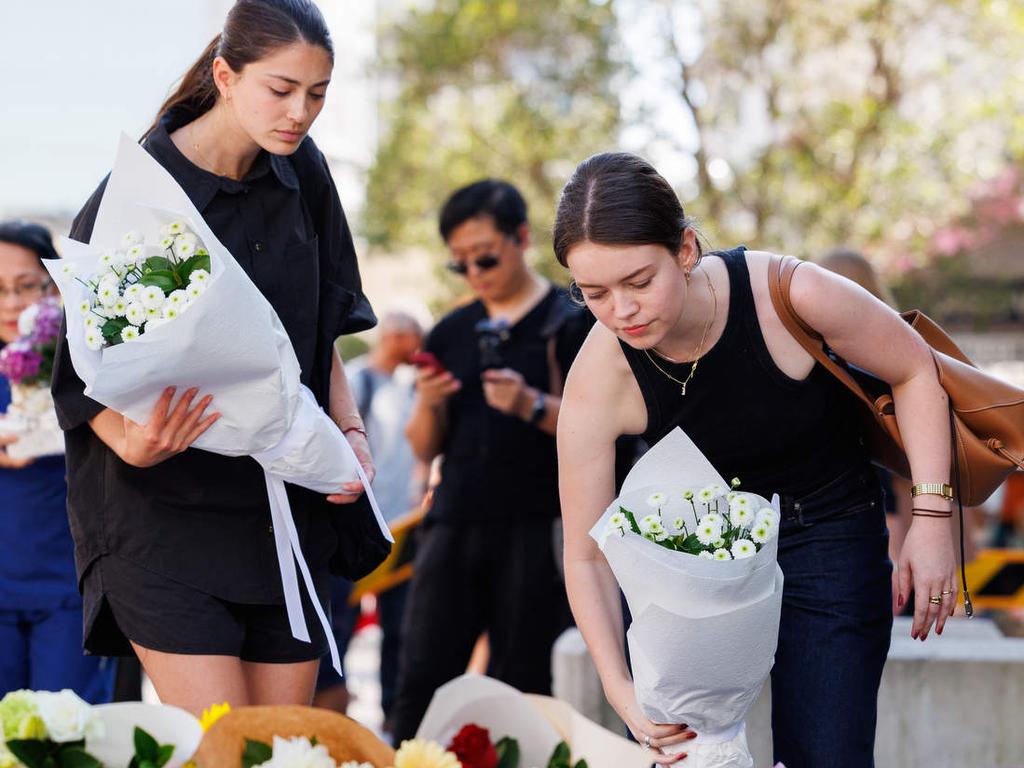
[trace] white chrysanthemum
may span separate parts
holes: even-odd
[[[710,552],[706,550],[701,550],[697,556],[701,559],[706,559],[713,560],[715,559],[714,555]]]
[[[714,486],[708,486],[701,489],[697,494],[698,501],[704,504],[708,504],[713,501],[716,495],[714,491]]]
[[[755,520],[755,516],[752,510],[749,506],[738,506],[730,509],[730,520],[734,527],[747,528],[754,524]]]
[[[779,525],[780,519],[779,513],[773,507],[765,507],[758,511],[755,520],[755,525],[766,525],[771,528],[777,530]]]
[[[773,530],[769,526],[763,525],[755,525],[751,531],[751,537],[756,544],[765,544],[773,537]]]
[[[690,490],[683,491],[683,496],[684,500],[688,501],[692,501],[694,497],[694,491]]]
[[[162,317],[168,320],[173,320],[180,316],[182,310],[178,307],[165,303],[162,309]]]
[[[134,340],[138,338],[140,334],[138,328],[133,325],[129,325],[122,329],[121,334],[120,334],[122,341],[126,342]]]
[[[129,300],[137,299],[141,294],[143,287],[140,283],[134,283],[126,288],[123,295]]]
[[[720,523],[705,523],[703,518],[698,524],[695,532],[699,542],[706,546],[711,544],[720,538],[722,534],[722,528]]]
[[[164,291],[157,286],[149,285],[143,287],[139,298],[142,304],[147,310],[152,309],[157,309],[161,308],[165,299]]]
[[[104,251],[99,258],[99,263],[105,267],[112,268],[123,263],[123,260],[120,254],[115,251]]]
[[[725,548],[725,539],[720,537],[710,544],[716,549]]]
[[[724,526],[724,520],[722,516],[715,512],[710,512],[701,517],[700,522],[704,523],[717,524],[720,528]]]
[[[94,328],[98,327],[99,320],[94,314],[90,313],[85,315],[83,319],[84,327],[87,329]]]
[[[130,301],[126,309],[125,317],[133,325],[139,326],[146,321],[147,317],[146,309],[139,301]]]
[[[164,250],[172,249],[176,238],[172,235],[168,235],[161,238],[158,243],[159,247]]]
[[[646,501],[647,505],[655,508],[659,508],[665,504],[667,498],[665,493],[660,492],[656,492],[647,497]]]
[[[168,295],[165,302],[165,306],[172,306],[179,309],[190,302],[190,298],[187,292],[182,289],[178,289]]]
[[[726,496],[727,501],[731,503],[738,495],[739,497],[739,492],[734,491],[730,491]]]
[[[733,499],[730,500],[730,507],[737,506],[752,508],[753,502],[749,494],[743,493],[736,493]]]
[[[75,264],[69,262],[62,264],[61,271],[63,275],[69,278],[73,278],[76,274],[77,270]]]
[[[146,319],[151,320],[157,318],[163,317],[163,307],[161,306],[159,307],[145,308]]]
[[[91,313],[103,319],[111,319],[115,316],[112,310],[105,307],[100,304],[97,304],[91,308]]]
[[[685,529],[685,522],[683,517],[677,517],[673,522],[673,526],[674,532],[678,533],[682,533]]]
[[[104,340],[99,328],[93,327],[95,328],[87,328],[85,332],[85,339],[87,347],[91,350],[98,350],[102,348],[104,343]]]
[[[174,236],[187,231],[187,226],[183,220],[175,220],[161,227],[161,234],[167,236]]]
[[[202,284],[193,282],[188,285],[185,290],[191,301],[196,300],[205,291],[205,287]]]
[[[133,230],[123,234],[121,241],[121,246],[126,249],[136,244],[144,242],[143,236],[138,230]]]
[[[128,302],[121,296],[110,308],[117,317],[123,317],[127,311]]]
[[[199,284],[205,287],[205,286],[209,284],[211,277],[210,273],[204,269],[196,269],[191,272],[189,276],[190,284]]]
[[[717,548],[713,553],[713,559],[720,561],[731,560],[733,559],[731,553],[727,549],[723,548]]]
[[[174,252],[178,259],[183,260],[187,259],[195,253],[198,247],[198,239],[193,233],[183,233],[175,238],[173,246]]]
[[[141,242],[130,247],[125,251],[124,258],[124,263],[127,265],[135,265],[137,262],[145,257],[145,246]]]
[[[627,518],[622,512],[616,512],[609,516],[608,525],[618,528],[624,528],[627,524]]]
[[[753,542],[748,539],[737,539],[733,544],[731,548],[731,552],[735,559],[741,559],[753,556],[756,552],[756,548]]]
[[[641,532],[645,537],[655,541],[660,541],[667,537],[662,521],[659,515],[655,514],[651,514],[645,516],[638,521],[638,526]]]
[[[90,314],[92,307],[90,300],[83,300],[79,302],[78,307],[79,313],[83,316]]]
[[[120,297],[117,287],[108,283],[101,283],[96,292],[97,297],[101,305],[106,308],[112,307]]]
[[[259,768],[336,768],[336,764],[330,755],[325,745],[321,744],[313,745],[307,737],[293,737],[286,739],[274,735],[271,760],[259,764]]]

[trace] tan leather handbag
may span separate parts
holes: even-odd
[[[901,315],[931,347],[939,379],[949,398],[951,429],[953,435],[951,481],[962,504],[977,505],[985,501],[1013,471],[1024,468],[1024,391],[976,368],[943,330],[923,313],[913,310]],[[803,262],[791,256],[773,255],[769,266],[769,290],[776,312],[791,335],[816,359],[865,404],[866,432],[874,461],[909,479],[909,468],[895,415],[895,408],[890,387],[885,382],[847,363],[826,347],[822,337],[801,320],[791,305],[789,291],[794,271]]]

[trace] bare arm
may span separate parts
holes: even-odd
[[[461,388],[461,383],[448,371],[435,372],[430,370],[418,371],[416,382],[416,395],[411,415],[406,427],[406,436],[416,457],[421,461],[428,464],[439,454],[447,431],[448,422],[447,405],[448,398]]]
[[[375,475],[375,469],[365,432],[364,422],[356,404],[344,370],[344,366],[336,347],[332,352],[332,362],[329,397],[329,412],[332,419],[341,430],[351,430],[343,433],[371,483]],[[362,481],[356,480],[343,485],[342,489],[346,493],[332,494],[326,497],[329,502],[337,504],[351,503],[358,499],[364,490]]]
[[[855,284],[808,263],[796,271],[791,288],[791,299],[798,314],[825,338],[830,347],[846,360],[877,375],[891,385],[899,427],[915,482],[949,482],[950,436],[946,393],[940,385],[929,346],[895,312]],[[958,588],[950,521],[942,518],[914,517],[906,536],[899,563],[901,596],[906,599],[912,583],[917,595],[912,637],[926,639],[933,620],[940,635],[946,619],[955,609],[955,599],[945,599],[941,606],[929,603],[929,597]],[[948,512],[950,503],[937,496],[918,497],[915,506]]]
[[[588,532],[614,497],[615,439],[621,434],[642,432],[646,417],[640,397],[625,362],[611,333],[597,325],[589,336],[569,374],[562,400],[557,432],[560,494],[565,536],[564,560],[566,585],[571,608],[597,668],[609,701],[642,744],[648,736],[655,747],[686,741],[689,733],[682,725],[655,725],[643,716],[636,701],[633,685],[625,660],[620,590],[606,559]],[[652,755],[654,762],[673,762],[677,756]]]

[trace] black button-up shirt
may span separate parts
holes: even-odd
[[[227,600],[256,603],[279,602],[282,594],[262,469],[251,457],[227,457],[191,448],[153,467],[142,469],[127,465],[98,438],[86,422],[105,407],[83,395],[84,385],[73,370],[66,344],[59,346],[52,387],[59,418],[66,431],[69,511],[80,579],[94,559],[110,552],[163,575]],[[324,158],[309,137],[290,158],[261,152],[242,181],[217,176],[193,165],[172,142],[168,134],[190,119],[180,112],[168,115],[146,139],[145,148],[178,182],[214,232],[275,309],[287,331],[302,368],[302,379],[326,407],[333,340],[340,334],[372,327],[374,316],[362,292],[351,235]],[[322,576],[335,541],[328,517],[331,509],[318,494],[290,486],[293,511],[310,567]],[[105,187],[104,180],[75,220],[71,236],[88,242]],[[179,393],[192,383],[180,381]],[[211,409],[217,408],[216,391]]]

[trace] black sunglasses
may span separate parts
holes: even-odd
[[[500,262],[500,258],[494,254],[484,254],[472,260],[472,264],[476,267],[479,272],[487,271],[497,266]],[[453,260],[446,263],[446,268],[453,273],[463,276],[468,275],[470,261],[457,261]]]

